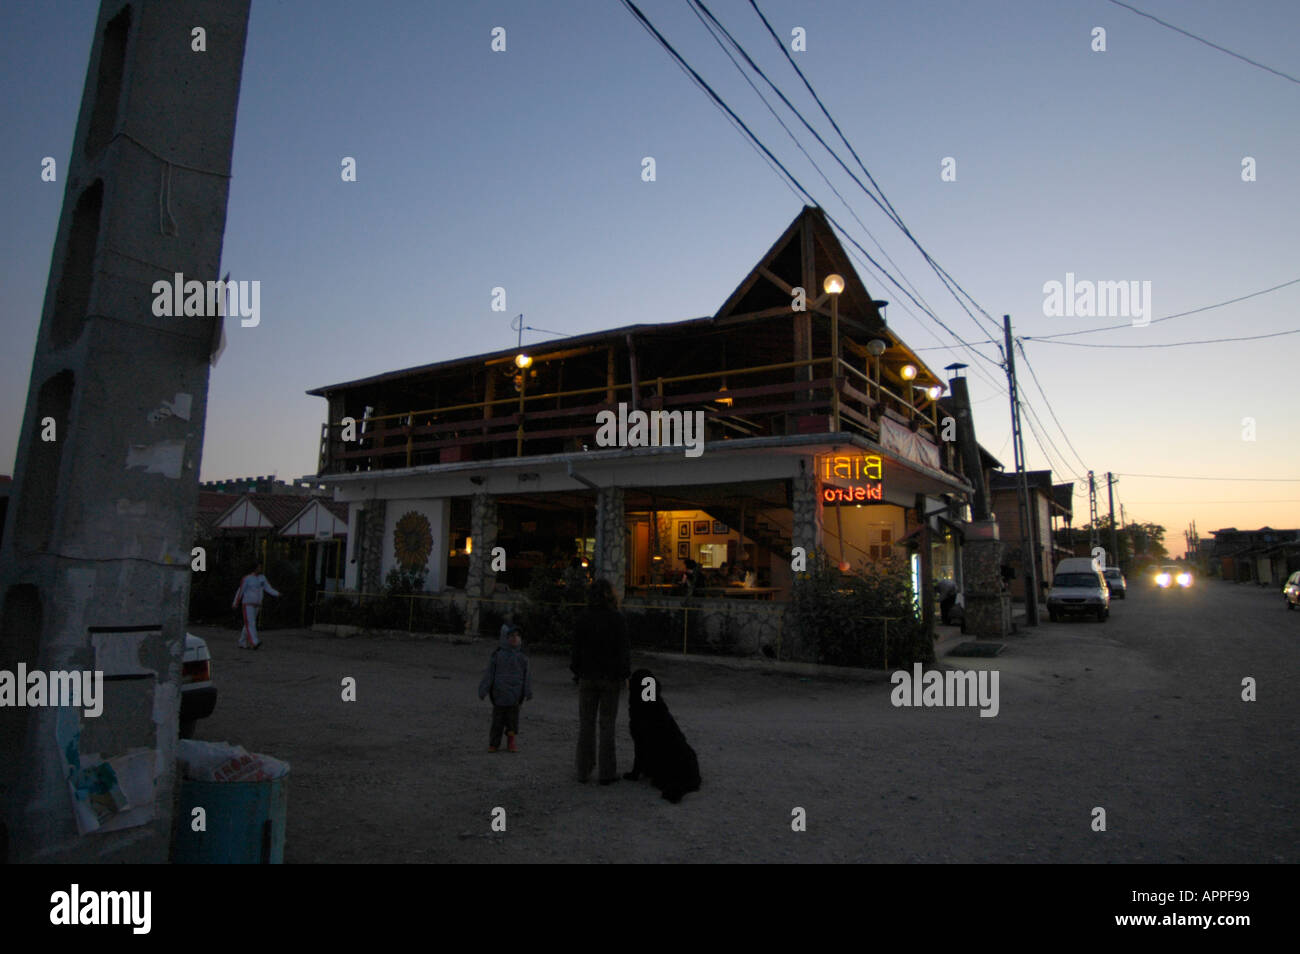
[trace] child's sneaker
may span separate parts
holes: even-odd
[[[508,733],[507,752],[516,753],[518,752],[516,745],[516,737],[515,733]]]
[[[498,750],[498,746],[494,745],[490,745],[488,748],[489,753],[496,753]]]

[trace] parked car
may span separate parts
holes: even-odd
[[[212,681],[210,652],[204,640],[192,634],[187,633],[182,665],[182,679],[180,713],[180,737],[189,739],[193,736],[197,720],[208,717],[214,710],[218,691]]]
[[[1058,564],[1047,599],[1050,621],[1057,622],[1065,615],[1094,615],[1098,621],[1106,620],[1109,613],[1110,592],[1102,571],[1092,560],[1085,558],[1069,558]]]
[[[1125,577],[1119,567],[1107,567],[1102,571],[1112,599],[1126,599],[1127,586]]]
[[[1156,586],[1163,589],[1188,589],[1192,584],[1192,575],[1186,567],[1171,564],[1161,566],[1157,572],[1155,579]]]
[[[1294,610],[1300,602],[1300,572],[1295,572],[1287,580],[1283,589],[1283,596],[1288,610]]]

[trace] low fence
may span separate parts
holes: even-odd
[[[573,602],[534,602],[518,591],[489,597],[471,597],[460,591],[406,594],[321,591],[316,594],[315,625],[348,627],[361,631],[394,631],[412,633],[467,634],[470,620],[477,614],[477,636],[495,637],[506,620],[520,625],[528,643],[565,649],[572,645],[572,625],[586,605]],[[630,597],[621,606],[634,649],[732,657],[762,656],[781,661],[820,662],[817,641],[787,632],[788,603],[754,603],[722,598],[691,598],[676,600]],[[898,620],[892,617],[871,617],[867,620],[880,623],[878,633],[854,655],[859,665],[889,667],[889,624]]]

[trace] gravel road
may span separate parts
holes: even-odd
[[[644,782],[581,786],[571,779],[577,701],[564,658],[533,651],[535,700],[523,707],[518,755],[486,752],[490,707],[476,699],[477,682],[493,644],[385,637],[340,638],[301,631],[270,631],[260,652],[238,651],[234,631],[194,627],[210,644],[220,696],[214,716],[199,723],[197,738],[233,741],[291,762],[286,862],[717,862],[1300,862],[1300,828],[1294,787],[1300,778],[1299,695],[1300,612],[1288,613],[1275,590],[1205,580],[1191,592],[1166,593],[1132,585],[1129,600],[1115,602],[1109,622],[1047,623],[1008,639],[1006,652],[993,659],[942,658],[941,667],[999,670],[999,713],[982,719],[977,708],[894,708],[887,673],[867,682],[633,657],[660,675],[662,693],[699,756],[705,787],[674,807]],[[624,698],[619,724],[620,771],[632,764]],[[1242,679],[1256,678],[1258,702],[1242,702]],[[357,701],[342,702],[341,680],[356,678]],[[490,831],[492,811],[505,808],[506,832]],[[1093,807],[1105,808],[1107,831],[1092,831]],[[807,831],[790,830],[795,807],[806,810]]]

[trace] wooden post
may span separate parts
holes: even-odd
[[[611,405],[615,403],[615,354],[614,347],[611,343],[607,350],[607,392],[606,403]]]
[[[305,626],[307,594],[308,566],[310,562],[310,557],[312,545],[311,541],[304,541],[303,567],[300,604],[300,626]]]
[[[634,411],[638,409],[639,378],[636,352],[634,342],[630,332],[625,336],[628,348],[630,373],[631,391],[630,409]]]
[[[801,279],[807,302],[817,298],[814,235],[807,216],[801,226]],[[812,316],[810,311],[806,309],[796,315],[793,324],[795,337],[794,360],[799,361],[809,361],[812,357]],[[801,375],[807,380],[812,380],[814,376],[814,368],[809,364],[801,370],[796,369],[796,381]],[[805,400],[812,400],[812,392],[808,391]]]
[[[520,382],[518,409],[517,438],[517,445],[516,456],[523,456],[525,400],[527,383],[527,376],[522,368],[519,372]]]
[[[488,422],[492,416],[494,408],[491,403],[495,397],[495,391],[497,372],[495,368],[489,367],[487,371],[487,377],[485,382],[483,416],[484,424],[481,431],[485,436],[488,431]]]
[[[832,432],[839,432],[841,428],[840,419],[840,392],[839,381],[841,373],[838,310],[838,302],[839,294],[832,296],[831,346],[832,366],[831,374],[832,388],[831,402]]]

